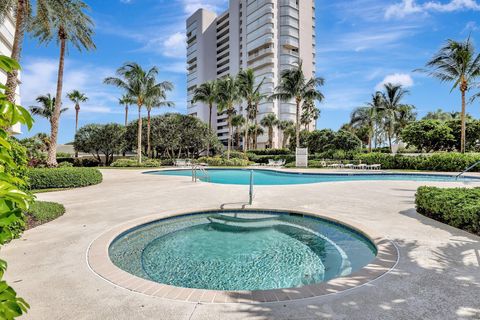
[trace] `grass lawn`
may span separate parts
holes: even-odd
[[[37,201],[32,204],[29,210],[26,215],[27,217],[27,229],[30,229],[53,220],[61,216],[65,213],[65,208],[62,204],[51,202]]]

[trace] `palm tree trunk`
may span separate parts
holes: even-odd
[[[47,162],[48,167],[56,167],[57,165],[56,157],[57,149],[57,143],[59,123],[60,112],[62,104],[62,100],[63,81],[65,56],[66,44],[66,37],[62,30],[59,30],[60,46],[60,53],[58,74],[57,81],[57,88],[55,106],[54,113],[50,119],[51,127],[50,143],[50,147],[48,151]]]
[[[25,0],[18,0],[15,15],[16,20],[15,23],[15,29],[14,40],[12,50],[11,58],[20,63],[20,59],[22,48],[22,44],[24,36],[25,30]],[[6,90],[7,100],[13,103],[15,102],[16,90],[18,82],[18,70],[14,70],[7,74]]]
[[[129,105],[125,106],[125,128],[128,124],[128,106]]]
[[[228,117],[228,129],[229,135],[228,133],[227,148],[227,157],[228,161],[230,159],[230,155],[232,140],[232,127],[231,122],[232,124],[231,114],[229,114]]]
[[[465,153],[466,149],[466,96],[465,98],[466,92],[466,84],[462,83],[461,93],[462,95],[462,101],[461,122],[461,153]]]
[[[254,139],[254,147],[256,151],[258,148],[258,117],[257,119],[258,104],[256,104],[255,109],[254,115],[255,117],[255,122]]]
[[[269,140],[268,145],[269,143],[269,148],[272,149],[273,147],[273,128],[271,125],[269,128]]]
[[[239,127],[237,127],[236,130],[236,139],[237,149],[240,150],[240,141],[241,135],[239,131]]]
[[[249,123],[249,113],[248,115],[250,108],[250,103],[247,108],[247,110],[245,120],[245,128],[244,137],[243,150],[244,152],[248,151],[248,143],[249,139],[248,135]]]
[[[80,108],[78,104],[75,107],[76,116],[75,123],[75,134],[78,130],[78,124],[79,112]],[[78,158],[78,152],[79,151],[75,150],[75,158]]]
[[[301,102],[297,97],[296,102],[296,147],[299,148],[300,146],[300,108],[300,102]]]
[[[138,120],[137,139],[137,151],[138,163],[141,164],[142,162],[142,126],[141,107],[142,107],[141,103],[138,103]]]
[[[209,120],[208,125],[209,135],[211,134],[212,126],[212,114],[213,104],[211,103],[209,103]],[[208,137],[207,142],[207,157],[209,157],[210,151],[210,140]]]
[[[372,136],[369,132],[368,139],[368,152],[371,153],[372,151]]]
[[[151,110],[147,109],[147,157],[150,158],[151,156],[151,143],[150,139],[151,123]]]

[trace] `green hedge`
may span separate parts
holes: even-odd
[[[417,211],[422,214],[433,219],[443,222],[452,226],[458,228],[480,235],[480,188],[470,189],[459,188],[447,189],[432,187],[422,187],[417,190],[416,201]]]
[[[261,149],[257,150],[251,150],[247,151],[248,154],[252,154],[261,156],[262,155],[267,155],[271,156],[276,155],[288,155],[292,154],[292,151],[289,149]]]
[[[92,168],[71,168],[66,167],[62,168],[47,168],[31,169],[27,172],[30,180],[30,185],[31,189],[71,188],[81,187],[98,184],[102,182],[102,174],[98,169]]]
[[[118,168],[127,167],[143,167],[152,168],[159,167],[162,165],[160,161],[152,159],[143,160],[141,164],[138,163],[138,160],[134,159],[119,159],[115,161],[109,166],[114,167],[120,167]]]
[[[242,167],[247,166],[251,164],[248,160],[239,159],[237,158],[233,158],[229,160],[226,159],[221,157],[202,157],[197,160],[197,162],[202,163],[206,163],[210,166],[215,166],[236,167]]]
[[[249,160],[255,163],[262,164],[267,164],[270,159],[273,160],[277,161],[282,160],[286,160],[287,164],[289,162],[295,161],[295,155],[262,155],[248,154],[249,158]]]
[[[359,154],[355,156],[355,159],[367,164],[381,164],[383,169],[394,169],[417,170],[442,171],[451,172],[459,172],[464,170],[476,162],[480,161],[480,154],[470,153],[465,154],[457,153],[437,153],[429,155],[410,156],[385,154],[381,153],[372,153],[368,154]],[[472,170],[473,171],[480,171],[480,166]]]

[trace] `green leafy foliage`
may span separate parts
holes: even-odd
[[[200,163],[206,163],[210,166],[234,167],[244,167],[250,165],[251,163],[247,160],[235,158],[228,159],[221,157],[202,157],[197,160]]]
[[[415,147],[419,150],[428,152],[435,151],[445,151],[451,149],[453,143],[455,138],[450,127],[445,123],[438,120],[422,120],[410,124],[401,132],[401,136],[404,142]]]
[[[24,226],[24,211],[28,210],[33,198],[23,190],[27,184],[24,178],[26,160],[26,151],[10,138],[7,130],[13,125],[19,123],[24,124],[30,129],[34,121],[28,111],[24,108],[9,102],[4,94],[5,86],[0,84],[0,246],[14,238],[19,236],[18,229]],[[9,286],[3,279],[4,274],[7,268],[7,262],[0,259],[0,319],[13,319],[20,316],[26,312],[29,306],[22,298],[18,297],[14,289]],[[4,56],[0,56],[0,69],[6,72],[20,69],[18,63],[11,59]]]
[[[451,172],[459,172],[474,164],[475,162],[480,161],[480,154],[468,153],[467,154],[455,153],[449,152],[451,153],[437,153],[429,155],[410,156],[400,155],[394,155],[381,153],[359,154],[355,155],[355,159],[367,164],[381,164],[383,169],[394,169],[417,170],[442,171]],[[478,167],[473,170],[480,171]]]
[[[162,163],[158,160],[153,159],[149,159],[143,160],[141,164],[139,164],[138,160],[134,159],[119,159],[115,161],[109,166],[114,167],[120,168],[133,167],[143,167],[150,168],[161,167]]]
[[[61,168],[40,168],[30,169],[28,172],[31,188],[35,190],[38,189],[65,188],[72,188],[83,187],[98,184],[102,182],[102,174],[98,169],[92,168],[74,168],[65,167]]]
[[[118,124],[112,123],[107,125],[91,124],[87,125],[79,129],[75,136],[74,146],[75,150],[92,154],[99,162],[103,162],[107,167],[112,163],[114,154],[119,153],[124,149],[125,127]],[[103,160],[101,156],[101,155],[103,155]]]
[[[248,150],[247,154],[262,155],[287,155],[292,154],[291,150],[289,149],[261,149],[257,150]]]
[[[417,190],[416,201],[417,211],[423,215],[458,228],[480,235],[480,188],[471,189],[459,188],[445,189],[433,187],[422,187]]]

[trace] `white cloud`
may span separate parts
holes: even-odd
[[[390,83],[396,85],[401,85],[406,88],[411,87],[415,84],[412,78],[409,74],[399,73],[394,73],[396,74],[387,75],[380,83],[379,82],[375,88],[375,90],[379,91],[383,89],[384,84],[386,84]]]
[[[186,37],[185,33],[181,32],[176,32],[164,40],[162,44],[164,55],[168,57],[182,57],[182,58],[186,56]]]
[[[100,113],[109,114],[118,112],[108,106],[116,103],[117,98],[113,91],[116,90],[103,84],[103,79],[107,76],[114,74],[114,70],[83,64],[79,64],[72,60],[67,60],[65,66],[63,94],[63,105],[70,108],[67,112],[67,116],[72,116],[74,111],[70,101],[65,97],[67,93],[75,89],[85,93],[89,97],[88,101],[82,104],[81,108],[81,112],[87,114],[95,114]],[[21,76],[21,88],[22,104],[27,107],[36,104],[35,100],[37,96],[49,93],[55,97],[56,89],[58,62],[56,59],[37,58],[30,59],[26,58],[24,67]]]
[[[462,31],[462,33],[469,33],[474,32],[480,30],[480,26],[475,22],[473,21],[471,21],[467,23],[465,27]]]
[[[452,12],[462,10],[469,10],[480,11],[480,4],[475,0],[450,0],[449,2],[443,3],[436,1],[428,1],[422,4],[418,4],[415,0],[403,0],[400,2],[392,5],[388,7],[385,12],[385,18],[389,19],[392,18],[403,18],[409,15],[416,14],[425,14],[431,11],[444,12]]]
[[[218,12],[224,7],[227,2],[227,0],[180,0],[183,6],[184,10],[185,13],[189,15],[193,14],[197,10],[202,8],[208,10],[216,12]]]

